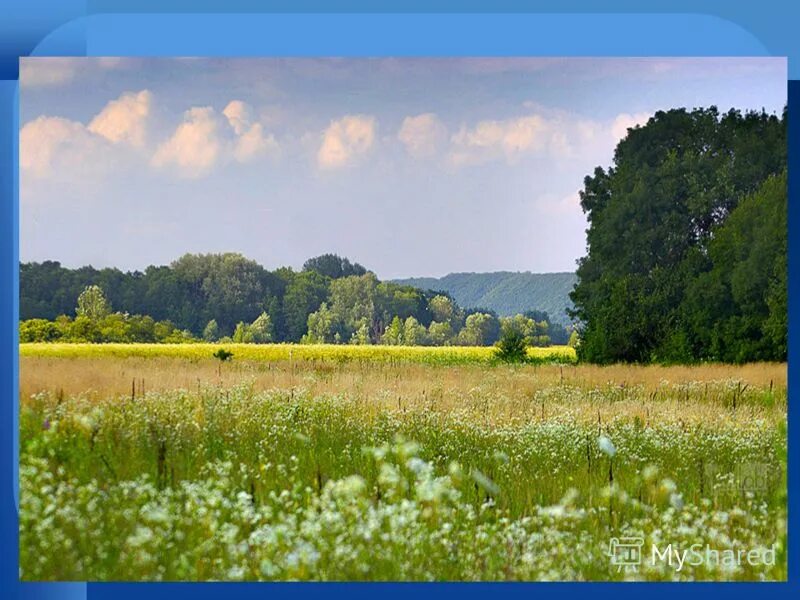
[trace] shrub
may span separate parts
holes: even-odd
[[[525,362],[527,359],[527,342],[524,335],[515,328],[505,328],[499,341],[496,346],[496,357],[505,362]]]

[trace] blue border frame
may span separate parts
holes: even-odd
[[[673,584],[542,584],[534,583],[356,584],[24,583],[18,581],[17,481],[16,477],[18,382],[18,58],[33,55],[112,56],[206,55],[367,56],[545,55],[550,56],[788,56],[790,78],[800,79],[800,36],[796,36],[800,5],[771,0],[749,3],[710,1],[703,8],[698,0],[605,1],[601,10],[593,0],[567,0],[547,6],[543,2],[463,0],[456,8],[443,0],[388,0],[377,6],[369,0],[344,0],[334,7],[324,0],[230,0],[223,2],[212,0],[0,0],[0,293],[0,384],[4,401],[0,421],[0,476],[8,483],[0,503],[0,538],[5,552],[0,564],[0,589],[19,598],[137,598],[144,592],[153,600],[185,596],[198,600],[224,595],[239,598],[307,596],[323,594],[357,600],[379,594],[387,598],[447,593],[477,597],[500,591],[512,599],[536,595],[582,596],[588,593],[613,594],[620,598],[640,596],[644,592],[657,599],[675,594]],[[797,595],[800,579],[799,538],[789,533],[789,583],[682,584],[679,593],[690,596],[720,593],[733,598],[757,595]],[[792,317],[800,301],[800,236],[789,237],[789,365],[797,363],[798,321]],[[800,205],[796,203],[800,182],[800,122],[789,118],[789,231],[800,231]],[[793,534],[800,506],[797,465],[800,448],[792,439],[796,428],[796,411],[789,409],[789,529]],[[789,113],[800,110],[800,81],[789,81]],[[800,383],[800,370],[789,370],[789,395]]]

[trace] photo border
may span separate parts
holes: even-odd
[[[480,597],[499,592],[512,599],[537,595],[582,596],[588,593],[612,594],[617,598],[638,597],[645,591],[654,598],[673,596],[676,590],[668,583],[344,583],[19,583],[18,550],[18,337],[19,193],[18,160],[19,104],[19,57],[31,56],[662,56],[787,56],[789,61],[788,112],[800,111],[800,41],[793,26],[800,21],[800,6],[774,2],[715,4],[715,10],[698,11],[698,0],[650,1],[646,7],[628,0],[606,1],[601,10],[589,0],[547,4],[505,0],[490,3],[467,0],[456,7],[441,1],[382,2],[379,13],[367,0],[340,2],[336,8],[321,0],[265,2],[196,0],[186,12],[187,3],[176,0],[16,0],[0,9],[0,265],[0,381],[4,401],[0,434],[0,475],[7,483],[0,506],[0,538],[5,551],[0,566],[0,591],[19,598],[112,598],[122,600],[148,594],[148,600],[188,598],[199,600],[223,595],[234,598],[295,597],[321,594],[358,600],[379,594],[388,600],[414,594],[433,596],[444,593]],[[796,558],[800,540],[791,534],[799,520],[798,455],[796,411],[789,407],[789,562],[787,583],[683,583],[679,593],[695,596],[720,593],[732,598],[760,595],[797,595],[800,563]],[[798,363],[799,322],[793,315],[800,303],[800,236],[789,236],[789,365]],[[800,122],[789,117],[789,199],[789,231],[800,231],[800,206],[796,203],[800,184]],[[800,385],[800,370],[789,370],[789,394]]]

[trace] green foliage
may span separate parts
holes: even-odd
[[[21,264],[21,320],[46,317],[55,321],[58,307],[74,305],[75,298],[85,290],[80,317],[69,328],[30,323],[21,331],[22,339],[30,341],[80,340],[97,341],[183,341],[195,336],[211,342],[225,339],[248,343],[315,341],[331,343],[377,344],[389,341],[411,345],[491,345],[500,334],[496,315],[488,309],[464,309],[449,295],[393,282],[383,282],[355,262],[330,254],[308,260],[302,273],[284,267],[271,272],[237,253],[217,254],[187,254],[165,267],[148,267],[143,273],[86,267],[74,270],[65,269],[55,262]],[[145,314],[149,317],[113,317],[101,327],[97,323],[110,314],[110,302],[132,314]],[[551,342],[565,345],[569,335],[562,326],[550,324]],[[535,311],[526,313],[537,321],[551,321],[546,313]],[[397,317],[401,326],[385,334]]]
[[[500,321],[502,331],[513,330],[517,332],[525,341],[528,346],[546,346],[550,345],[550,338],[548,334],[549,328],[549,323],[545,321],[536,322],[533,318],[519,314],[512,317],[504,317]]]
[[[309,315],[319,309],[320,305],[327,300],[329,279],[315,271],[307,271],[292,276],[291,280],[287,287],[283,302],[283,310],[286,327],[286,341],[298,341],[305,334]]]
[[[525,336],[518,328],[506,325],[502,329],[501,337],[496,345],[496,356],[500,361],[513,363],[525,362],[527,358],[527,350],[528,344]]]
[[[262,312],[256,320],[251,323],[249,329],[255,343],[267,343],[271,341],[273,337],[273,325],[270,317],[266,312]]]
[[[383,344],[392,345],[404,345],[404,324],[398,316],[395,316],[388,327],[386,329],[381,339]]]
[[[428,329],[428,337],[433,345],[441,346],[444,345],[449,345],[452,339],[452,328],[449,322],[439,323],[441,322],[432,321]]]
[[[219,328],[216,320],[212,318],[208,323],[204,329],[203,334],[203,339],[208,342],[213,342],[219,340]]]
[[[721,115],[713,108],[659,112],[643,127],[632,129],[616,148],[613,166],[608,171],[598,167],[586,180],[580,199],[590,225],[587,233],[588,255],[579,261],[578,282],[571,296],[575,306],[573,315],[581,324],[580,358],[598,363],[664,361],[785,359],[783,316],[785,281],[786,192],[779,176],[786,168],[786,118],[734,111]]]
[[[127,343],[178,343],[195,341],[190,332],[177,330],[169,321],[156,322],[150,316],[130,315],[119,313],[111,313],[102,318],[93,320],[86,316],[78,316],[74,320],[64,314],[53,321],[34,319],[19,322],[20,342],[59,342]]]
[[[77,304],[76,313],[78,317],[85,317],[91,320],[96,321],[108,316],[111,311],[111,307],[106,298],[101,288],[96,285],[91,285],[86,287],[77,300]]]
[[[249,325],[243,322],[239,322],[236,327],[232,336],[233,343],[254,343],[254,336]]]
[[[476,312],[466,317],[464,328],[459,333],[458,338],[458,342],[463,345],[481,346],[486,345],[490,345],[497,341],[500,331],[500,321],[492,314]]]
[[[404,344],[411,346],[423,345],[427,345],[429,341],[426,328],[413,316],[409,316],[405,321],[403,325],[403,338]]]
[[[452,300],[446,296],[440,295],[435,295],[429,302],[429,309],[434,320],[440,322],[449,321],[454,315],[454,305]]]
[[[366,269],[358,263],[352,263],[346,258],[341,257],[335,254],[324,254],[307,260],[303,266],[303,271],[314,271],[322,275],[333,279],[337,279],[342,277],[359,276],[366,274]]]
[[[580,339],[577,330],[573,330],[570,335],[567,345],[572,348],[577,348],[580,343]]]
[[[225,362],[233,358],[233,352],[225,350],[224,348],[220,348],[213,353],[212,356],[222,362]]]
[[[307,323],[308,330],[301,340],[305,343],[332,343],[337,333],[335,326],[335,322],[334,313],[328,307],[326,303],[323,303],[318,310],[312,313],[308,316]]]
[[[787,179],[785,173],[771,177],[754,193],[743,199],[716,231],[708,246],[709,270],[698,275],[688,288],[683,308],[684,321],[687,325],[683,340],[684,352],[691,354],[698,347],[707,349],[711,359],[729,362],[743,362],[751,360],[785,360],[787,349]]]
[[[19,341],[23,343],[36,342],[53,342],[59,340],[63,334],[63,330],[54,322],[43,319],[32,319],[21,322],[19,328]]]

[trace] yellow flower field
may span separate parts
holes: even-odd
[[[352,361],[375,362],[402,362],[436,364],[489,363],[494,361],[494,347],[467,347],[453,346],[443,347],[355,345],[235,344],[188,343],[184,344],[112,344],[66,343],[20,343],[20,356],[76,358],[81,357],[166,357],[192,359],[206,359],[221,347],[234,353],[232,358],[253,361],[283,361],[288,360],[346,362]],[[532,362],[574,363],[576,359],[575,350],[569,346],[529,347],[528,354]]]

